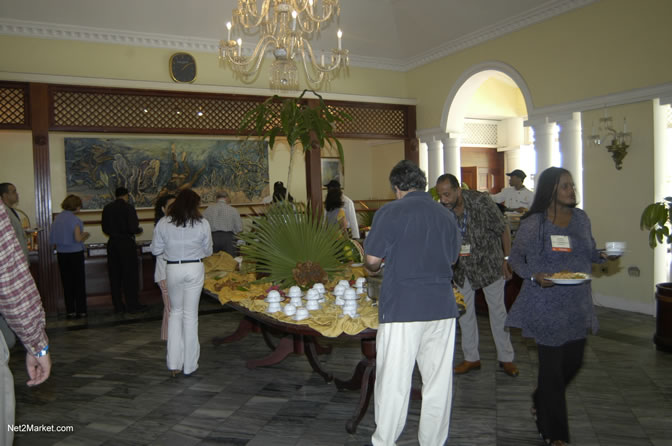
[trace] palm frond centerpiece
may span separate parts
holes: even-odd
[[[328,224],[320,215],[316,215],[306,205],[297,205],[287,202],[279,202],[269,207],[265,216],[254,218],[253,231],[238,235],[247,243],[240,249],[246,260],[256,263],[257,272],[267,275],[269,280],[282,287],[287,287],[295,284],[304,287],[309,287],[318,282],[326,282],[328,278],[342,271],[346,266],[343,251],[347,241],[337,226]]]

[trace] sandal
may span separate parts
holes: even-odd
[[[181,370],[171,370],[170,373],[171,371],[171,376],[172,378],[176,378],[181,372]]]

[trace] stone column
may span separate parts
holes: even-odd
[[[534,134],[534,147],[536,154],[536,175],[535,184],[541,173],[547,168],[552,166],[552,152],[554,140],[554,122],[548,122],[548,117],[542,122],[535,122],[531,124]]]
[[[570,171],[573,177],[580,206],[583,199],[583,179],[582,156],[582,147],[581,128],[580,113],[573,113],[570,119],[558,121],[560,127],[559,140],[560,152],[562,156],[562,167]]]
[[[419,161],[418,165],[427,175],[428,167],[428,147],[425,141],[420,140],[419,145]]]
[[[441,140],[433,138],[428,143],[428,162],[427,181],[430,188],[436,184],[436,179],[441,175],[443,168],[443,148]]]
[[[457,177],[458,181],[461,181],[461,164],[460,141],[460,134],[446,134],[441,140],[443,147],[443,173],[449,173]]]

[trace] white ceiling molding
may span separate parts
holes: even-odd
[[[175,50],[218,53],[219,39],[213,39],[153,33],[146,33],[124,30],[78,26],[4,18],[0,18],[0,34],[25,37],[126,45],[168,49]],[[486,27],[444,43],[405,60],[358,55],[354,53],[350,53],[350,65],[358,67],[405,72],[454,53],[523,28],[577,8],[583,7],[598,0],[549,0],[526,12],[506,19],[494,25]],[[248,41],[242,46],[252,48]]]
[[[553,0],[540,4],[537,8],[507,19],[499,23],[470,33],[429,50],[410,59],[405,65],[403,71],[408,71],[457,52],[466,49],[551,18],[557,15],[594,3],[599,0],[575,0],[565,1]]]
[[[218,53],[219,39],[204,39],[167,35],[85,27],[5,19],[0,19],[0,34],[59,40],[67,40],[149,47],[208,52]]]
[[[651,100],[658,98],[672,99],[672,83],[659,84],[660,85],[637,89],[590,98],[578,101],[560,104],[528,110],[528,119],[525,123],[526,126],[531,125],[548,120],[548,122],[560,122],[571,118],[572,113],[593,110],[598,110],[603,108]]]

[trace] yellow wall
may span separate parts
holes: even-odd
[[[628,0],[608,0],[594,3],[460,52],[408,72],[410,96],[418,99],[417,117],[419,129],[439,127],[444,104],[454,84],[461,75],[475,65],[489,61],[498,61],[510,65],[520,73],[529,87],[535,108],[571,102],[582,99],[666,83],[672,80],[672,59],[664,56],[669,53],[668,43],[672,40],[672,27],[667,23],[672,15],[672,2],[655,0],[632,1]]]
[[[608,112],[620,129],[624,116],[628,117],[628,129],[633,135],[633,142],[624,161],[622,170],[616,170],[611,157],[605,147],[585,147],[583,155],[584,165],[584,208],[591,220],[594,237],[598,246],[603,248],[606,241],[626,241],[629,249],[622,258],[615,262],[608,262],[608,274],[598,274],[593,283],[593,291],[598,295],[620,296],[633,302],[644,303],[652,301],[654,276],[653,267],[653,252],[648,245],[648,232],[639,230],[640,215],[646,204],[652,201],[646,198],[654,195],[653,164],[653,104],[649,101],[629,105],[609,108]],[[590,130],[592,121],[597,122],[604,111],[600,110],[582,114],[582,125]],[[630,266],[638,267],[641,272],[639,277],[629,277],[627,270]]]
[[[6,73],[17,73],[27,75],[53,75],[135,82],[138,88],[147,87],[138,82],[164,82],[171,88],[175,85],[170,76],[168,68],[170,56],[177,51],[163,48],[151,48],[89,42],[28,38],[13,36],[0,36],[0,52],[3,56],[0,67],[0,79],[20,80]],[[405,73],[354,67],[349,67],[339,73],[336,79],[325,85],[322,91],[359,95],[408,98]],[[265,60],[258,76],[243,83],[233,75],[232,71],[221,63],[215,53],[191,52],[197,62],[197,77],[193,85],[217,87],[223,86],[268,88],[268,71],[272,60]],[[300,88],[307,88],[304,80]]]
[[[485,109],[488,115],[500,117],[520,117],[527,116],[527,112],[523,95],[519,88],[496,79],[490,78],[483,83],[476,91],[472,97],[465,112],[465,117],[469,117],[482,116]]]
[[[32,137],[30,132],[26,131],[4,131],[0,133],[0,145],[2,156],[2,162],[0,162],[0,183],[8,182],[15,185],[19,194],[19,202],[16,207],[27,214],[30,220],[31,226],[35,227],[35,208],[34,204],[35,190],[33,170]]]

